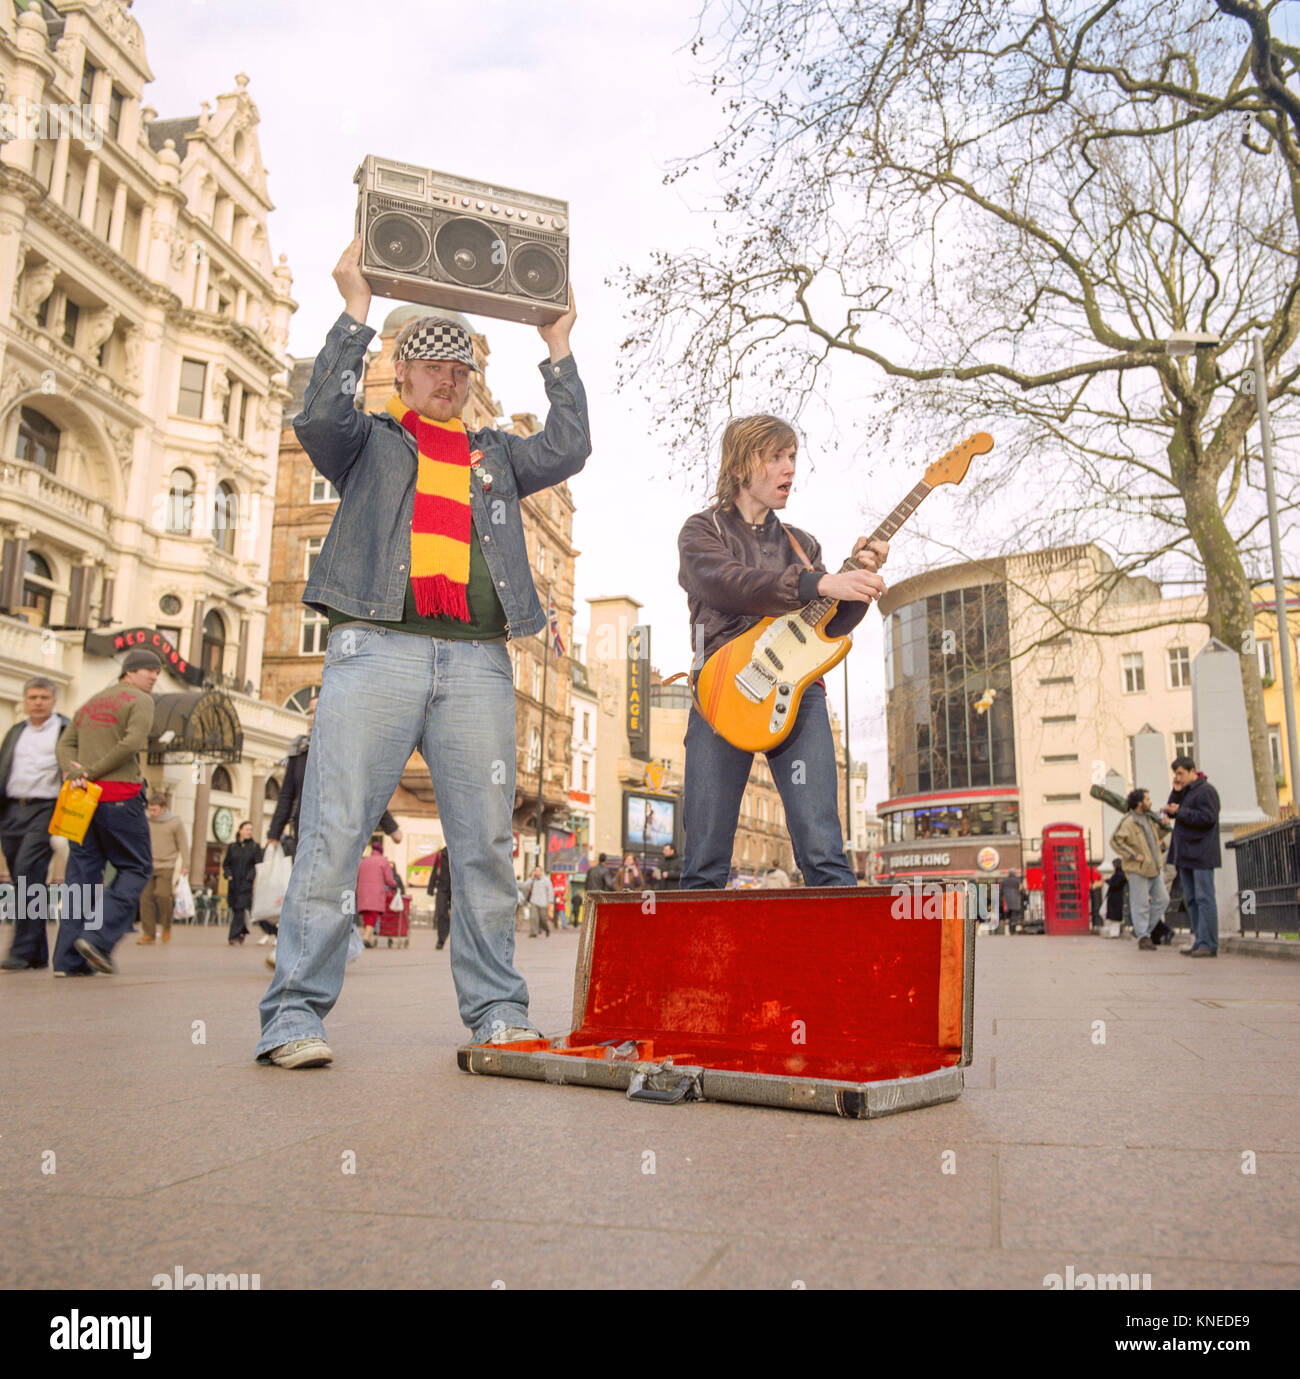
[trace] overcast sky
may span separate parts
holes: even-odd
[[[578,562],[576,624],[581,636],[591,595],[622,593],[638,599],[652,631],[652,659],[665,674],[688,668],[690,655],[685,595],[677,584],[676,535],[684,518],[706,504],[705,478],[670,477],[664,448],[652,441],[646,407],[639,395],[614,393],[615,352],[627,329],[624,302],[604,281],[624,262],[643,266],[651,250],[706,243],[710,224],[695,208],[713,188],[698,180],[665,188],[662,176],[673,159],[705,149],[722,126],[719,104],[698,84],[688,51],[699,0],[664,0],[648,6],[579,0],[556,6],[509,0],[361,7],[349,0],[294,0],[232,8],[215,0],[135,0],[155,81],[144,95],[162,119],[197,114],[200,102],[235,89],[234,74],[244,71],[261,117],[258,135],[274,204],[269,230],[273,255],[288,254],[299,309],[291,324],[290,352],[313,356],[342,306],[329,272],[353,234],[356,166],[369,153],[569,200],[571,212],[571,260],[579,313],[572,346],[590,401],[594,454],[572,482]],[[794,493],[785,515],[819,537],[829,568],[837,568],[859,533],[871,529],[914,484],[925,465],[960,437],[943,438],[932,455],[866,456],[813,430],[804,435]],[[886,797],[882,620],[874,609],[860,627],[849,662],[854,756],[870,763],[869,800]],[[546,410],[538,363],[547,351],[531,327],[480,318],[491,349],[487,379],[503,413]],[[872,402],[870,376],[857,374],[835,404],[841,441]],[[896,539],[886,577],[893,581],[921,569],[905,528]],[[925,506],[930,521],[942,520],[955,491],[941,487]],[[376,297],[368,322],[377,328],[394,303]],[[834,707],[843,705],[843,671],[836,670],[829,686]],[[745,412],[770,410],[769,397],[747,398]]]

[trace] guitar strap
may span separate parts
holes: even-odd
[[[810,571],[814,568],[801,545],[790,531],[781,524],[783,529],[795,552],[803,564],[806,570]]]

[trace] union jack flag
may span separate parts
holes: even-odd
[[[559,631],[556,611],[553,599],[549,600],[549,627],[554,648],[557,655],[562,657],[567,653]]]

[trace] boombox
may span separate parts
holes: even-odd
[[[534,325],[548,325],[564,313],[568,302],[568,203],[367,155],[354,176],[359,186],[357,229],[362,237],[361,272],[377,295]]]

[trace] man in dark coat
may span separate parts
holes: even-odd
[[[295,739],[290,747],[283,780],[274,813],[268,829],[268,845],[279,845],[285,826],[291,825],[295,839],[298,831],[308,753],[310,746],[311,723],[314,719],[317,701],[312,699],[307,711],[309,722],[308,732]],[[379,827],[398,844],[402,841],[402,834],[390,811],[385,810],[379,821]]]
[[[1014,925],[1020,922],[1023,908],[1019,877],[1016,869],[1010,868],[1000,884],[1000,909],[1002,917],[1005,918],[1008,933],[1010,933]]]
[[[1106,919],[1110,922],[1122,923],[1124,918],[1124,902],[1127,885],[1127,877],[1123,869],[1121,858],[1114,858],[1112,872],[1106,883]]]
[[[70,719],[54,712],[56,686],[48,677],[34,676],[24,684],[23,707],[27,717],[11,727],[0,744],[0,843],[14,889],[14,934],[9,953],[0,966],[0,970],[11,971],[45,968],[50,964],[45,903],[29,906],[25,898],[46,886],[52,848],[48,829],[62,781],[56,754],[57,744]]]
[[[448,849],[445,845],[438,853],[434,862],[428,886],[428,894],[435,896],[435,922],[437,933],[436,949],[442,949],[445,945],[450,933],[451,899],[451,878]]]
[[[585,886],[585,892],[608,892],[614,889],[609,869],[607,865],[607,854],[601,852],[597,864],[588,870]]]
[[[251,821],[244,821],[239,827],[235,840],[228,847],[221,867],[228,882],[227,902],[231,915],[228,942],[233,945],[244,941],[248,934],[247,915],[251,907],[256,867],[264,858],[264,850],[254,841]]]
[[[1220,802],[1217,792],[1189,755],[1181,755],[1172,760],[1173,788],[1163,812],[1173,820],[1174,829],[1168,859],[1177,868],[1194,941],[1180,951],[1198,959],[1216,957],[1218,948],[1218,920],[1213,871],[1221,866],[1219,827]]]

